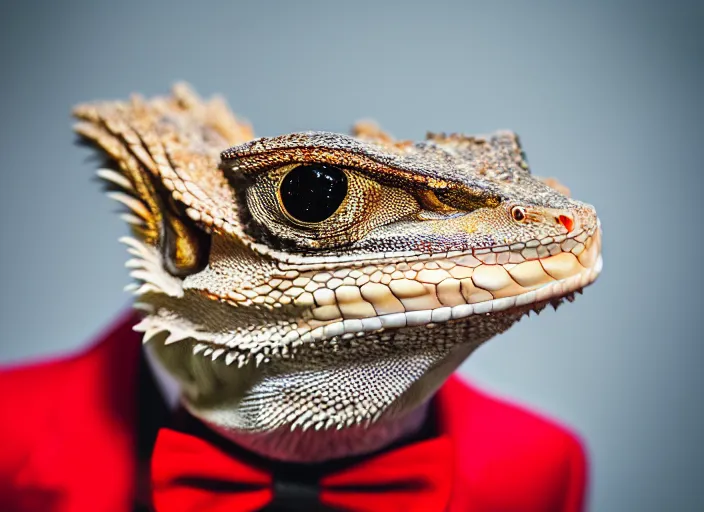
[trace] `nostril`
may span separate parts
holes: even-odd
[[[566,215],[560,215],[558,218],[558,222],[565,227],[568,232],[571,232],[574,228],[574,222],[572,218]]]

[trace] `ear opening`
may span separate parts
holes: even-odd
[[[182,278],[202,270],[206,267],[210,253],[211,235],[199,227],[185,214],[185,210],[182,205],[177,203],[168,195],[165,204],[160,240],[160,247],[162,254],[165,268],[170,274]]]

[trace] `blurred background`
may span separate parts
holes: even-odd
[[[574,428],[587,442],[591,464],[590,510],[601,511],[704,510],[704,365],[702,291],[702,141],[704,58],[704,5],[700,2],[366,2],[359,0],[344,2],[39,2],[5,3],[0,21],[0,326],[0,365],[16,364],[78,350],[128,303],[125,249],[116,239],[127,231],[115,213],[117,205],[100,194],[89,150],[75,146],[69,115],[72,105],[86,100],[124,98],[135,90],[146,95],[165,93],[175,80],[189,80],[202,94],[223,93],[237,113],[252,121],[259,136],[303,130],[347,131],[354,120],[371,117],[399,138],[423,138],[426,131],[480,133],[506,127],[519,133],[535,174],[556,177],[571,188],[574,197],[596,205],[604,227],[604,273],[577,301],[523,322],[479,349],[461,368],[462,374],[497,394],[531,407]]]

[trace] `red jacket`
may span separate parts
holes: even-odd
[[[131,329],[135,319],[131,314],[121,317],[90,349],[64,359],[0,371],[0,511],[104,512],[133,510],[138,477],[135,453],[137,410],[135,406],[140,339]],[[435,409],[440,432],[450,435],[454,446],[454,483],[449,511],[453,512],[526,511],[582,511],[586,481],[586,464],[583,449],[575,436],[560,426],[523,409],[491,397],[453,377],[438,392]]]

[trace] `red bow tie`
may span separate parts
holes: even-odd
[[[181,512],[192,511],[207,512],[256,511],[270,503],[275,495],[275,479],[267,472],[235,459],[225,451],[193,435],[162,428],[159,432],[152,460],[152,485],[154,506],[158,512]],[[318,502],[332,508],[361,512],[384,511],[446,511],[450,494],[452,475],[452,449],[450,440],[446,435],[437,438],[419,442],[387,452],[340,471],[323,476],[319,481]]]

